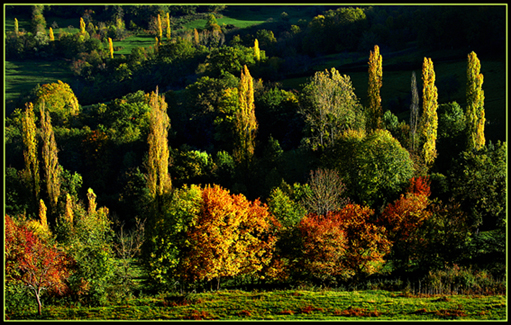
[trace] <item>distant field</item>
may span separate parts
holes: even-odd
[[[33,89],[38,84],[42,84],[54,82],[58,80],[69,83],[73,80],[73,75],[70,70],[67,62],[59,61],[27,60],[22,61],[5,61],[4,72],[4,85],[5,99],[6,103],[14,101]],[[7,116],[11,112],[6,112]]]

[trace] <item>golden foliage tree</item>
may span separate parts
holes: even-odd
[[[147,178],[150,195],[154,198],[169,192],[172,186],[170,175],[168,171],[169,157],[169,152],[167,135],[170,124],[170,120],[167,114],[167,105],[164,96],[159,96],[157,87],[156,92],[145,95],[151,109],[150,118],[150,129],[148,137],[149,153],[147,168],[148,172]]]
[[[37,99],[34,103],[34,107],[37,108],[44,102],[45,109],[51,114],[53,122],[57,124],[61,123],[66,124],[71,116],[72,117],[78,115],[79,111],[79,105],[78,100],[70,86],[68,84],[59,80],[55,83],[50,83],[42,85],[36,92]]]
[[[163,33],[162,30],[162,26],[160,14],[159,13],[157,17],[158,27],[158,36],[161,43]]]
[[[466,92],[467,100],[467,106],[466,113],[468,133],[467,146],[467,150],[478,150],[485,146],[484,126],[485,124],[484,95],[484,91],[482,90],[482,86],[484,79],[483,74],[480,73],[481,64],[475,52],[471,52],[468,56],[467,81],[467,88]]]
[[[259,41],[256,39],[255,38],[254,45],[254,54],[256,62],[259,62],[260,60],[260,54]]]
[[[438,97],[437,88],[435,85],[435,75],[433,63],[430,58],[424,58],[422,70],[423,90],[423,107],[422,114],[419,125],[419,134],[421,138],[421,142],[423,143],[421,155],[426,165],[431,166],[437,155],[436,146],[438,119],[437,113],[438,103]]]
[[[170,17],[168,12],[167,11],[166,18],[166,32],[167,40],[170,41],[171,37],[171,32],[170,21]]]
[[[231,195],[228,190],[216,185],[212,187],[206,187],[202,192],[202,203],[200,212],[192,223],[193,225],[187,234],[189,249],[183,257],[181,270],[184,278],[190,281],[218,279],[218,286],[222,277],[229,277],[244,274],[254,274],[260,271],[271,262],[276,238],[271,232],[274,226],[278,227],[278,221],[270,214],[266,205],[261,204],[259,200],[249,202],[243,194]]]
[[[30,188],[34,193],[36,201],[39,197],[40,188],[39,163],[37,149],[38,144],[37,141],[37,130],[35,122],[35,116],[32,103],[27,103],[22,119],[23,134],[23,142],[25,146],[23,153],[25,164],[25,168],[24,173],[26,181],[30,184]]]
[[[235,117],[235,143],[233,155],[238,163],[244,163],[248,164],[251,160],[253,156],[255,147],[255,138],[258,127],[255,114],[254,94],[253,79],[246,65],[245,64],[241,73],[241,77],[238,88],[238,99],[239,107]]]
[[[382,118],[383,114],[381,102],[380,90],[382,86],[382,57],[380,53],[378,45],[374,45],[374,52],[370,50],[369,63],[368,61],[369,67],[368,71],[369,73],[368,95],[369,103],[369,117],[367,121],[368,125],[367,129],[372,130],[379,129],[383,127],[382,122]]]
[[[108,38],[109,48],[110,58],[113,59],[114,53],[113,42],[111,38]]]
[[[80,18],[80,32],[81,34],[85,34],[86,32],[85,27],[86,29],[86,25],[83,18],[81,16]]]
[[[16,37],[20,36],[19,35],[19,24],[17,18],[14,18],[14,32]]]
[[[54,42],[53,41],[55,40],[53,30],[51,26],[49,29],[49,37],[50,41]]]
[[[52,211],[52,212],[56,212],[57,205],[60,194],[61,184],[61,167],[58,162],[57,149],[53,128],[51,124],[51,118],[49,112],[44,109],[44,102],[40,110],[41,118],[42,155],[43,167],[47,193]]]

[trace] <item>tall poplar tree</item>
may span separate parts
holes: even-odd
[[[158,14],[157,18],[158,26],[158,30],[159,40],[161,43],[163,33],[162,32],[162,26],[160,14]]]
[[[170,175],[168,171],[169,161],[169,152],[167,135],[170,124],[170,120],[167,114],[167,104],[163,96],[158,96],[158,87],[155,92],[146,95],[151,109],[148,142],[149,146],[147,183],[150,195],[154,198],[170,192],[172,185]]]
[[[255,38],[254,45],[254,51],[255,59],[258,63],[260,60],[260,54],[259,41],[256,39]]]
[[[430,58],[424,58],[422,70],[423,92],[423,108],[419,126],[419,132],[423,145],[421,154],[426,164],[430,167],[437,155],[436,146],[438,119],[437,113],[438,103],[438,97],[437,88],[435,85],[435,75],[433,63]]]
[[[80,32],[81,34],[85,34],[86,30],[85,29],[86,25],[83,18],[81,16],[80,19]]]
[[[19,26],[17,18],[14,18],[14,32],[16,37],[20,36],[19,35]]]
[[[417,86],[416,76],[415,72],[412,72],[411,83],[411,92],[412,98],[411,96],[410,117],[410,136],[411,152],[415,152],[417,144],[417,133],[419,117],[419,98]]]
[[[170,19],[169,14],[167,11],[166,18],[166,32],[167,40],[170,41],[171,37],[171,36]]]
[[[235,121],[235,131],[236,137],[233,155],[238,162],[248,164],[251,160],[253,156],[255,147],[255,137],[258,126],[255,115],[253,79],[246,65],[245,64],[241,73],[241,77],[238,88],[238,98],[239,108],[236,114]]]
[[[49,112],[44,109],[44,103],[40,107],[41,120],[42,156],[45,180],[50,206],[54,214],[56,211],[57,205],[60,194],[61,182],[61,168],[58,162],[57,149],[53,128],[51,124],[51,118]]]
[[[54,42],[52,41],[56,40],[54,39],[54,35],[52,27],[50,27],[49,30],[49,37],[50,41]]]
[[[109,46],[110,58],[113,59],[114,52],[112,39],[110,38],[108,38]]]
[[[24,171],[25,177],[35,195],[35,199],[38,200],[40,190],[39,163],[37,149],[37,130],[35,122],[35,116],[32,102],[28,103],[22,117],[23,141],[25,148],[23,153],[25,164],[25,169]]]
[[[368,94],[369,106],[369,116],[367,122],[368,123],[367,128],[370,131],[383,128],[382,117],[383,115],[381,101],[380,90],[382,86],[382,57],[380,53],[378,45],[374,45],[374,52],[370,51],[369,61],[368,63],[369,67],[368,71],[369,75]]]
[[[480,73],[480,62],[475,52],[471,52],[468,56],[467,81],[467,88],[466,92],[467,100],[467,105],[466,112],[468,137],[467,142],[467,150],[478,150],[485,146],[484,126],[485,124],[484,95],[484,91],[482,90],[482,86],[484,79],[483,74]]]

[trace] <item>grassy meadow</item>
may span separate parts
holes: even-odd
[[[344,291],[322,290],[318,291],[294,290],[260,291],[221,290],[216,292],[195,293],[184,295],[176,295],[162,294],[158,296],[134,298],[122,304],[103,307],[65,306],[45,306],[42,317],[34,316],[36,312],[35,306],[19,315],[7,315],[9,319],[80,320],[224,320],[232,321],[241,320],[279,320],[284,321],[307,320],[392,320],[396,321],[431,320],[503,320],[507,319],[506,297],[498,295],[492,296],[473,296],[463,295],[441,296],[413,296],[406,293],[374,290],[362,291]]]

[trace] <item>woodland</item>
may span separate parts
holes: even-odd
[[[280,294],[281,290],[330,290],[331,294],[369,290],[396,292],[409,299],[450,294],[445,303],[457,295],[506,297],[507,185],[506,5],[427,6],[191,5],[20,5],[4,5],[4,279],[4,319],[89,319],[88,311],[78,314],[78,309],[153,304],[141,299],[156,299],[163,308],[182,308],[203,303],[207,294],[228,291],[240,299],[257,292]],[[443,309],[431,311],[414,306],[413,317],[467,317],[468,309]],[[332,316],[386,317],[385,312],[351,308],[332,311]],[[327,312],[329,307],[315,308],[308,305],[280,310],[278,316]],[[216,312],[198,308],[171,319],[207,319]],[[234,316],[248,319],[257,310],[243,309]],[[497,317],[489,311],[478,309],[474,317]]]

